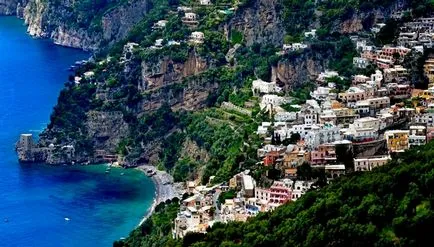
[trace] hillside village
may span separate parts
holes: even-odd
[[[267,212],[285,203],[295,201],[311,188],[317,186],[324,179],[326,183],[346,173],[361,171],[369,171],[385,164],[395,155],[413,147],[423,145],[430,141],[434,135],[433,115],[434,111],[434,59],[429,58],[425,61],[424,72],[429,81],[428,89],[415,89],[409,79],[410,69],[403,66],[404,57],[412,52],[423,54],[425,49],[432,48],[434,25],[434,18],[422,18],[406,24],[400,30],[397,46],[389,45],[377,48],[368,39],[355,36],[350,37],[360,55],[352,60],[354,65],[358,69],[375,68],[372,74],[356,74],[349,78],[341,77],[338,72],[326,70],[317,76],[314,89],[304,103],[295,98],[284,96],[288,93],[274,81],[269,82],[259,79],[253,80],[251,87],[254,96],[258,99],[261,110],[270,117],[270,121],[264,121],[259,125],[256,133],[263,139],[263,146],[257,150],[258,164],[278,171],[279,178],[266,187],[261,186],[249,175],[251,171],[247,170],[236,175],[225,183],[213,185],[211,176],[208,186],[200,185],[196,181],[187,182],[186,191],[190,196],[181,201],[181,207],[172,230],[174,238],[181,238],[189,232],[204,232],[216,222],[245,221],[261,212]],[[281,55],[307,48],[309,43],[283,44]],[[240,114],[248,115],[250,110],[225,102],[224,106]],[[305,34],[306,38],[315,39],[315,29]],[[346,88],[341,85],[344,80],[350,80],[351,84]],[[372,36],[380,31],[373,27]],[[385,24],[380,23],[376,25],[381,29]],[[402,15],[401,11],[393,15],[398,17]]]
[[[428,81],[428,85],[415,85],[410,78],[415,73],[407,62],[409,55],[423,57],[433,47],[434,33],[434,18],[420,18],[401,25],[395,44],[374,45],[374,40],[388,24],[376,23],[369,33],[349,37],[359,56],[352,58],[353,66],[363,73],[344,76],[335,71],[326,69],[317,75],[316,79],[305,85],[310,91],[305,98],[295,94],[290,87],[282,85],[273,75],[268,82],[258,77],[252,80],[248,89],[252,96],[241,105],[227,100],[211,110],[228,116],[228,120],[241,118],[259,122],[255,133],[249,133],[260,137],[261,145],[256,151],[257,166],[264,169],[258,181],[252,176],[253,170],[245,169],[224,182],[215,182],[212,175],[205,183],[198,178],[184,182],[184,196],[180,203],[180,208],[173,223],[172,234],[173,238],[183,238],[189,232],[204,233],[217,222],[245,221],[259,213],[275,210],[278,206],[295,201],[311,189],[323,186],[342,175],[354,172],[367,172],[389,162],[394,155],[425,144],[434,138],[434,57],[425,58],[422,72]],[[206,35],[198,30],[199,18],[193,6],[179,6],[171,16],[180,17],[182,23],[190,32],[187,39],[167,40],[156,36],[152,45],[145,47],[131,41],[124,45],[120,63],[127,73],[133,54],[157,52],[169,47],[187,46],[197,48],[206,45]],[[311,47],[318,34],[316,28],[303,33],[301,41],[284,43],[276,56],[291,56]],[[34,148],[30,136],[22,136],[21,147],[26,152],[20,158],[26,159],[41,151]],[[96,150],[103,161],[119,161],[120,155],[108,153],[104,150]],[[74,78],[75,86],[96,76],[94,71],[88,71]],[[215,14],[219,16],[231,15],[238,7],[234,6],[223,6]],[[153,23],[152,30],[164,30],[169,20],[162,19]],[[240,126],[233,125],[228,121],[206,116],[206,121],[227,123],[235,133]],[[164,86],[149,83],[142,87],[146,94]],[[225,56],[226,62],[230,63],[236,50],[240,45],[236,44]],[[43,148],[43,156],[55,149],[54,144]],[[405,11],[393,13],[392,18],[400,19],[405,15]],[[73,157],[74,147],[65,146],[60,148],[71,150],[67,155]],[[259,117],[252,115],[255,106],[259,106]],[[199,5],[210,6],[210,1],[201,0]],[[112,58],[108,57],[98,65],[108,64]],[[250,147],[250,142],[242,145]]]

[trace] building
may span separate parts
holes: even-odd
[[[389,130],[384,133],[384,137],[386,140],[388,150],[392,153],[393,152],[403,152],[409,148],[409,130]]]
[[[387,162],[391,160],[390,156],[386,155],[388,156],[377,156],[358,158],[354,158],[354,171],[370,171],[375,168],[381,166],[385,165]]]
[[[411,125],[409,128],[410,133],[409,136],[409,145],[410,149],[412,147],[424,145],[427,143],[427,130],[426,126],[420,125]]]
[[[353,101],[351,102],[363,100],[367,98],[367,94],[364,90],[357,87],[350,87],[346,92],[340,93],[339,92],[338,97],[341,101],[346,102]]]
[[[310,92],[311,97],[316,100],[321,101],[325,100],[334,93],[331,93],[332,88],[326,87],[318,87],[312,92]],[[334,95],[336,95],[335,93]]]
[[[368,59],[360,57],[354,57],[353,60],[353,64],[356,68],[360,68],[362,69],[367,68],[367,67],[370,63]]]
[[[336,116],[336,125],[347,125],[354,122],[355,119],[359,117],[360,116],[356,114],[354,109],[348,108],[337,108],[333,110]]]
[[[387,24],[381,23],[377,23],[371,28],[371,32],[375,34],[380,32],[381,31],[381,27],[382,28]]]
[[[308,47],[306,44],[300,43],[293,43],[291,44],[284,44],[282,48],[283,51],[286,52],[296,51],[300,50],[305,49]]]
[[[283,157],[281,169],[284,170],[286,175],[288,175],[293,171],[289,171],[289,169],[293,169],[300,165],[309,160],[309,152],[305,151],[303,143],[298,145],[288,145]]]
[[[434,59],[432,58],[425,60],[424,68],[424,72],[425,76],[429,79],[429,83],[434,83]]]
[[[430,112],[426,112],[428,113],[422,113],[414,115],[412,119],[414,123],[419,124],[424,124],[429,127],[434,127],[434,113]]]
[[[332,78],[335,77],[339,77],[339,73],[335,71],[330,71],[326,70],[325,72],[321,72],[318,76],[317,78],[317,82],[322,83],[328,82],[327,81],[327,80]]]
[[[190,27],[194,27],[198,25],[198,22],[196,13],[190,12],[185,12],[184,17],[181,18],[182,22],[183,23],[188,26]]]
[[[296,112],[277,112],[274,116],[274,120],[278,122],[284,122],[293,121],[297,120],[298,116],[298,113]]]
[[[407,81],[408,72],[407,69],[400,65],[395,65],[394,67],[390,68],[384,69],[384,79],[385,83],[389,83],[393,82],[402,83]]]
[[[407,84],[390,83],[386,85],[386,87],[388,91],[389,97],[393,99],[406,99],[411,97],[412,90],[411,86]]]
[[[363,75],[355,75],[353,78],[352,83],[357,85],[358,84],[362,84],[367,82],[368,80],[369,82],[370,77]]]
[[[314,182],[310,181],[295,181],[293,186],[292,189],[292,196],[291,200],[294,201],[295,201],[298,199],[308,191],[311,187]]]
[[[311,29],[313,30],[304,33],[304,36],[307,38],[316,38],[316,32],[317,30],[315,29]]]
[[[276,107],[289,102],[288,101],[285,97],[282,97],[277,95],[269,94],[265,94],[262,98],[261,100],[260,107],[262,109],[266,108],[267,106]]]
[[[33,147],[33,138],[32,134],[21,134],[20,137],[19,143],[19,147],[20,147],[22,151],[31,151]]]
[[[336,163],[337,158],[336,157],[336,145],[331,143],[326,143],[318,146],[318,148],[310,152],[310,157],[309,161],[311,165],[316,166],[314,165],[332,164]]]
[[[376,118],[370,117],[363,117],[365,118],[356,119],[354,122],[354,128],[359,129],[366,129],[371,128],[369,129],[379,130],[380,126],[380,120]]]
[[[204,41],[204,33],[202,32],[194,31],[196,32],[192,32],[190,36],[190,42],[196,44],[202,44]]]
[[[252,81],[252,90],[254,94],[259,93],[267,94],[274,93],[278,93],[282,91],[282,88],[278,87],[276,84],[276,82],[266,82],[260,79],[259,79]]]
[[[304,139],[306,148],[310,150],[314,150],[320,145],[326,143],[331,143],[333,142],[342,140],[342,136],[340,134],[340,128],[330,123],[325,123],[327,124],[319,125],[312,125],[311,129],[303,139]]]
[[[319,123],[321,124],[330,123],[334,125],[336,125],[337,119],[337,117],[335,113],[332,109],[327,109],[329,110],[323,110],[321,114],[319,116]]]
[[[248,197],[253,197],[254,195],[255,186],[255,182],[254,179],[249,175],[245,175],[245,173],[242,177],[242,186],[243,196]]]
[[[160,20],[155,23],[154,24],[152,28],[155,29],[161,29],[165,27],[168,22],[167,20]]]
[[[211,1],[209,0],[200,0],[199,3],[200,1],[200,5],[211,5]]]

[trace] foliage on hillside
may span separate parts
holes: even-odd
[[[207,234],[191,234],[174,244],[173,240],[166,242],[165,246],[316,246],[422,246],[431,241],[431,230],[434,226],[434,163],[434,142],[417,149],[412,149],[392,160],[388,165],[378,168],[371,172],[362,173],[358,172],[350,175],[341,177],[324,188],[309,192],[296,202],[284,205],[272,212],[262,214],[249,220],[245,223],[237,222],[226,224],[215,224]],[[155,246],[148,241],[156,236],[152,234],[139,234],[135,233],[128,238],[126,246],[134,241],[142,246]]]
[[[142,225],[131,232],[129,237],[124,241],[118,241],[114,242],[113,247],[129,246],[133,247],[140,246],[169,246],[174,244],[174,241],[171,237],[171,230],[173,226],[173,221],[178,213],[179,207],[179,200],[180,199],[176,198],[159,204],[156,208],[154,212]],[[148,236],[145,240],[143,237],[144,235]]]

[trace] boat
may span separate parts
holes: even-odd
[[[125,175],[123,174],[125,173],[120,173],[121,176]]]
[[[70,218],[66,217],[65,218],[64,217],[65,221],[70,221]]]
[[[111,172],[108,170],[105,171],[106,175],[107,174]]]

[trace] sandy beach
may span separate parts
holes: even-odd
[[[153,213],[157,205],[168,200],[176,197],[181,198],[182,194],[182,189],[175,185],[174,181],[172,176],[166,172],[157,170],[154,166],[147,165],[143,165],[136,168],[147,174],[147,171],[150,170],[155,171],[155,175],[150,178],[153,180],[156,189],[153,203],[150,209],[146,213],[141,221],[140,220],[139,226],[144,223],[149,216]]]

